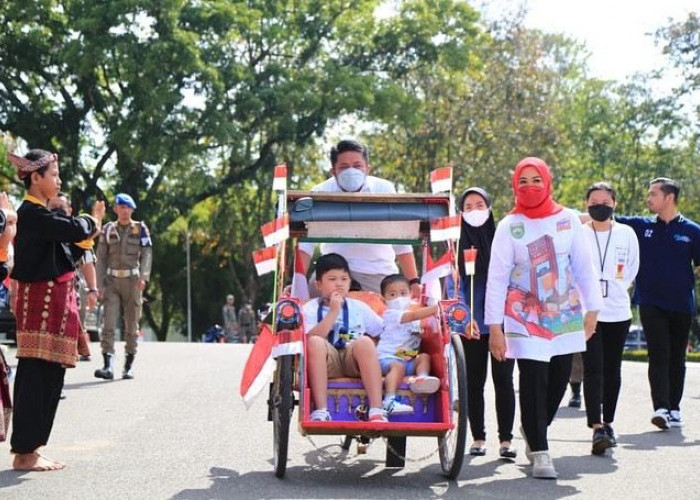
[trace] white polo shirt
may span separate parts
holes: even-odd
[[[347,260],[351,271],[368,274],[388,275],[398,273],[398,268],[395,262],[396,256],[411,253],[414,249],[409,245],[369,244],[363,243],[322,243],[320,248],[321,254],[336,253],[341,255]],[[390,181],[372,176],[367,176],[360,192],[371,193],[396,193],[396,189]],[[310,189],[314,192],[343,192],[334,176]],[[317,244],[305,242],[299,245],[300,250],[309,255],[313,256]]]

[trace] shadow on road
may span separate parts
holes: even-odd
[[[619,445],[631,450],[654,450],[661,447],[685,447],[700,446],[700,440],[691,441],[687,441],[681,430],[677,429],[672,429],[667,431],[652,431],[636,434],[622,434],[618,436],[618,441]]]
[[[30,479],[21,477],[26,474],[30,474],[30,472],[24,471],[16,471],[12,469],[0,471],[0,489],[3,488],[13,487],[22,484]]]

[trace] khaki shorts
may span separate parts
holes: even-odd
[[[343,349],[336,349],[330,342],[326,341],[326,352],[327,374],[328,378],[351,377],[360,377],[360,373],[358,365],[353,353],[355,342],[351,342]]]

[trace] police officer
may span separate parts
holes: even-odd
[[[113,379],[114,349],[115,328],[121,305],[124,321],[124,337],[126,341],[126,357],[122,379],[133,379],[132,368],[137,348],[137,337],[141,310],[142,294],[150,277],[152,257],[152,245],[148,230],[144,222],[134,221],[131,217],[136,205],[132,197],[127,194],[121,193],[116,195],[114,210],[117,215],[117,221],[106,224],[102,229],[97,251],[97,275],[99,292],[104,301],[104,320],[101,343],[104,363],[104,367],[95,371],[95,378]]]

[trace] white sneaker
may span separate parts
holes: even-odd
[[[323,422],[327,422],[332,420],[331,416],[327,409],[317,409],[312,412],[310,416],[310,420],[313,421]]]
[[[395,398],[384,402],[383,408],[387,415],[398,415],[411,414],[415,412],[412,406],[402,403]]]
[[[651,423],[663,430],[669,429],[670,425],[669,424],[669,413],[667,409],[663,408],[658,408],[654,413],[651,420]]]
[[[672,427],[683,427],[683,421],[682,419],[680,410],[671,410],[669,413],[669,426]]]
[[[435,393],[439,389],[440,385],[440,381],[437,377],[431,376],[415,376],[410,381],[410,387],[411,391],[417,394],[430,394]]]
[[[548,451],[540,451],[536,452],[532,452],[533,460],[533,466],[532,473],[534,478],[551,479],[556,479],[558,476],[556,469],[555,469]]]

